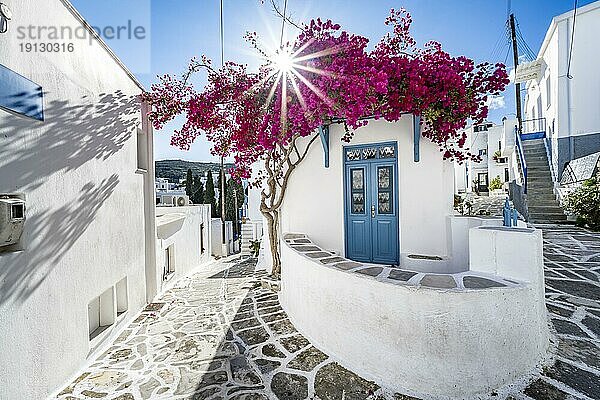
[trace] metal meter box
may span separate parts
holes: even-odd
[[[23,230],[26,217],[25,214],[25,201],[19,198],[15,198],[6,196],[0,196],[0,248],[18,243],[21,237]]]

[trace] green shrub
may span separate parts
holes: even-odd
[[[600,183],[597,176],[583,182],[581,186],[568,195],[566,198],[565,206],[566,210],[578,216],[578,223],[581,225],[587,224],[588,227],[594,230],[600,230]]]
[[[260,251],[261,241],[259,240],[252,240],[250,241],[250,245],[251,255],[254,257],[258,257]]]
[[[490,181],[489,186],[488,186],[490,191],[493,190],[497,189],[501,189],[503,185],[503,183],[501,180],[500,176],[497,176]]]

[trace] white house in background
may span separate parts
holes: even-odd
[[[210,220],[206,207],[161,208],[156,218],[152,130],[137,99],[143,88],[135,78],[67,0],[2,0],[14,13],[7,32],[0,34],[0,224],[0,384],[0,399],[43,399],[63,387],[89,359],[95,358],[156,294],[165,288],[165,278],[182,274],[210,258]],[[88,31],[93,39],[73,39],[75,51],[60,53],[23,53],[14,26],[65,26]]]
[[[460,164],[455,162],[455,193],[476,192],[484,194],[489,193],[489,182],[499,176],[504,189],[508,189],[508,183],[516,178],[510,162],[510,155],[514,148],[514,144],[508,148],[504,139],[511,130],[514,132],[515,119],[505,119],[502,124],[494,124],[490,122],[470,126],[463,131],[467,133],[467,139],[465,147],[482,158],[480,162],[470,160]]]
[[[195,206],[187,206],[169,207],[159,206],[156,210],[156,229],[157,233],[156,250],[156,277],[160,292],[168,287],[169,283],[173,283],[200,265],[207,263],[211,260],[211,224],[210,205],[199,205]]]
[[[358,129],[351,144],[340,141],[346,131],[341,123],[324,127],[322,147],[316,142],[291,176],[280,213],[281,303],[297,329],[321,349],[332,355],[346,367],[387,387],[418,392],[424,396],[469,396],[489,392],[530,372],[545,356],[548,344],[548,329],[545,313],[541,230],[502,227],[502,221],[453,215],[454,167],[452,162],[442,160],[438,146],[423,138],[413,116],[405,116],[395,123],[378,120]],[[249,215],[257,218],[259,194],[255,188],[249,195]],[[262,257],[268,269],[271,260],[267,235],[263,235]],[[330,165],[324,166],[324,154]]]
[[[172,183],[166,178],[156,178],[155,183],[155,187],[157,192],[167,192],[172,191],[180,187],[180,185]]]
[[[538,60],[544,60],[545,69],[539,78],[528,82],[524,105],[527,120],[524,125],[524,133],[540,130],[546,132],[546,146],[549,154],[552,173],[555,183],[560,181],[565,165],[568,161],[600,151],[600,94],[600,76],[594,67],[600,60],[600,54],[598,50],[598,39],[600,35],[600,0],[578,8],[574,19],[573,10],[553,18],[538,54]]]

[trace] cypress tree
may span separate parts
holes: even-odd
[[[214,218],[218,217],[218,213],[216,207],[214,182],[212,176],[212,172],[209,170],[207,174],[207,178],[206,187],[204,193],[204,204],[211,204],[211,216]]]
[[[194,204],[203,204],[204,200],[204,186],[199,176],[195,176],[194,179],[193,191],[191,199]]]
[[[188,168],[186,177],[185,186],[186,195],[190,197],[191,199],[193,192],[193,177],[192,170]]]

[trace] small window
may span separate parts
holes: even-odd
[[[137,131],[137,169],[141,171],[148,171],[148,139],[146,135],[143,130],[139,129]]]
[[[128,288],[127,277],[122,278],[116,285],[117,309],[117,317],[124,313],[128,310]]]
[[[550,75],[548,75],[548,76],[546,79],[546,107],[549,108],[551,104],[551,82]]]
[[[505,168],[504,173],[504,177],[505,177],[504,181],[507,182],[508,182],[510,178],[509,175],[509,169],[507,168]]]
[[[364,178],[365,169],[363,168],[350,169],[351,189],[351,214],[365,214],[365,199]]]
[[[487,155],[487,149],[480,149],[479,152],[479,156],[483,156]]]
[[[12,220],[23,219],[24,217],[24,205],[25,204],[22,203],[18,204],[13,204],[11,207],[11,218]]]
[[[393,194],[393,168],[390,166],[383,167],[378,167],[377,171],[378,187],[378,214],[391,214],[394,212],[393,201],[394,203]]]
[[[201,255],[204,254],[205,250],[204,243],[204,224],[203,222],[200,226],[200,253]]]
[[[165,256],[163,271],[163,280],[165,281],[170,279],[174,275],[175,269],[174,244],[165,249],[164,258]]]
[[[95,338],[115,323],[114,297],[113,288],[112,286],[99,296],[92,300],[88,305],[89,340],[91,340]]]

